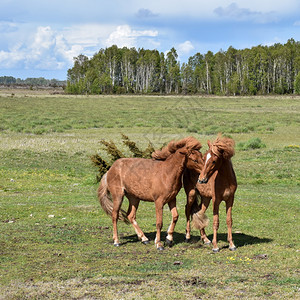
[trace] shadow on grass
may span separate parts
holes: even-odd
[[[254,236],[241,233],[233,233],[232,235],[234,243],[236,246],[237,247],[242,247],[247,245],[251,245],[265,243],[269,243],[273,241],[272,239],[268,238],[262,238]],[[218,241],[223,241],[227,242],[227,233],[221,233],[217,235]],[[212,240],[213,236],[212,234],[207,237],[211,240]],[[226,246],[222,248],[227,248],[230,246]]]
[[[122,240],[127,240],[121,244],[140,242],[138,239],[136,234],[132,234],[134,235],[130,235],[126,236],[127,235],[122,236]],[[173,235],[174,243],[176,244],[183,243],[185,240],[185,235],[181,233],[177,233],[175,231]],[[145,235],[150,241],[154,241],[156,237],[156,231],[152,231],[154,232],[146,232]],[[164,242],[166,238],[167,235],[166,232],[162,231],[161,234],[161,238],[162,242]],[[198,239],[199,241],[199,238]]]
[[[269,243],[273,241],[272,239],[268,238],[262,238],[254,236],[241,233],[233,233],[233,239],[236,246],[237,247],[242,247],[248,245],[258,244],[265,243]],[[174,243],[176,244],[185,243],[185,234],[181,233],[174,232],[173,236],[174,238]],[[140,242],[139,241],[136,235],[132,235],[126,236],[124,235],[121,239],[126,240],[123,244]],[[154,241],[156,236],[156,232],[154,231],[152,232],[145,233],[145,234],[150,241]],[[223,241],[227,242],[227,233],[219,233],[218,236],[218,241]],[[200,242],[200,236],[191,236],[190,244],[194,244]],[[162,232],[161,235],[161,239],[164,243],[166,236],[166,232]],[[213,236],[212,234],[207,237],[211,240],[212,240]],[[227,246],[221,247],[224,248],[228,248],[228,244]]]

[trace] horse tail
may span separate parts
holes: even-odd
[[[98,198],[101,206],[107,215],[112,216],[113,206],[112,198],[110,193],[108,189],[107,178],[107,171],[103,176],[100,182],[98,190]],[[127,213],[122,209],[120,209],[118,219],[123,221],[127,224],[129,224],[129,221],[127,217]]]
[[[199,199],[201,204],[201,198],[199,193],[197,189],[196,190],[196,198],[192,206],[191,211],[192,224],[194,228],[201,230],[208,226],[209,222],[209,220],[205,213],[202,213],[199,204]]]

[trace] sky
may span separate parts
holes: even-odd
[[[40,77],[63,80],[67,80],[67,70],[73,66],[73,58],[81,54],[91,57],[102,48],[109,47],[113,45],[157,50],[166,53],[173,47],[177,50],[180,63],[187,62],[189,57],[199,52],[204,54],[208,51],[217,52],[221,49],[225,51],[231,46],[237,49],[249,48],[259,45],[272,45],[276,43],[285,43],[291,38],[300,42],[300,0],[164,0],[82,0],[1,0],[0,7],[0,76],[12,76],[16,78]]]

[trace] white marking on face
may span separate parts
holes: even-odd
[[[206,161],[205,163],[206,165],[208,161],[211,157],[211,154],[209,152],[206,157]]]

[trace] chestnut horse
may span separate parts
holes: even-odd
[[[140,200],[154,202],[156,211],[156,228],[157,230],[155,242],[156,248],[160,250],[164,250],[161,240],[161,231],[163,223],[163,207],[167,202],[172,214],[172,220],[167,232],[166,243],[173,244],[173,233],[178,218],[178,214],[176,206],[176,196],[182,186],[182,175],[185,169],[190,169],[200,173],[203,166],[202,154],[198,151],[201,147],[200,142],[193,137],[189,137],[176,142],[172,141],[165,147],[152,153],[152,159],[134,158],[123,158],[116,160],[108,171],[102,178],[98,190],[98,197],[103,210],[112,217],[113,227],[113,240],[115,247],[120,245],[118,237],[117,226],[118,219],[130,222],[133,226],[139,239],[145,244],[150,242],[138,225],[136,221],[136,213]],[[127,213],[121,208],[124,195],[129,199],[129,205]]]
[[[210,244],[211,242],[207,237],[204,228],[207,225],[205,213],[209,205],[211,198],[213,203],[213,239],[212,241],[214,253],[219,251],[217,244],[217,233],[219,226],[219,206],[222,200],[224,200],[226,204],[226,210],[227,216],[226,221],[228,229],[228,234],[229,250],[237,250],[232,239],[232,208],[234,200],[234,195],[237,188],[237,183],[235,173],[232,165],[231,158],[234,154],[234,142],[231,138],[219,137],[212,143],[208,141],[209,148],[204,157],[204,166],[200,174],[193,170],[188,170],[184,173],[183,180],[185,191],[187,196],[186,215],[187,220],[186,239],[188,242],[190,238],[190,219],[191,213],[196,228],[200,229],[201,238],[205,244]],[[194,201],[198,192],[201,198],[201,203],[199,209],[197,201]]]

